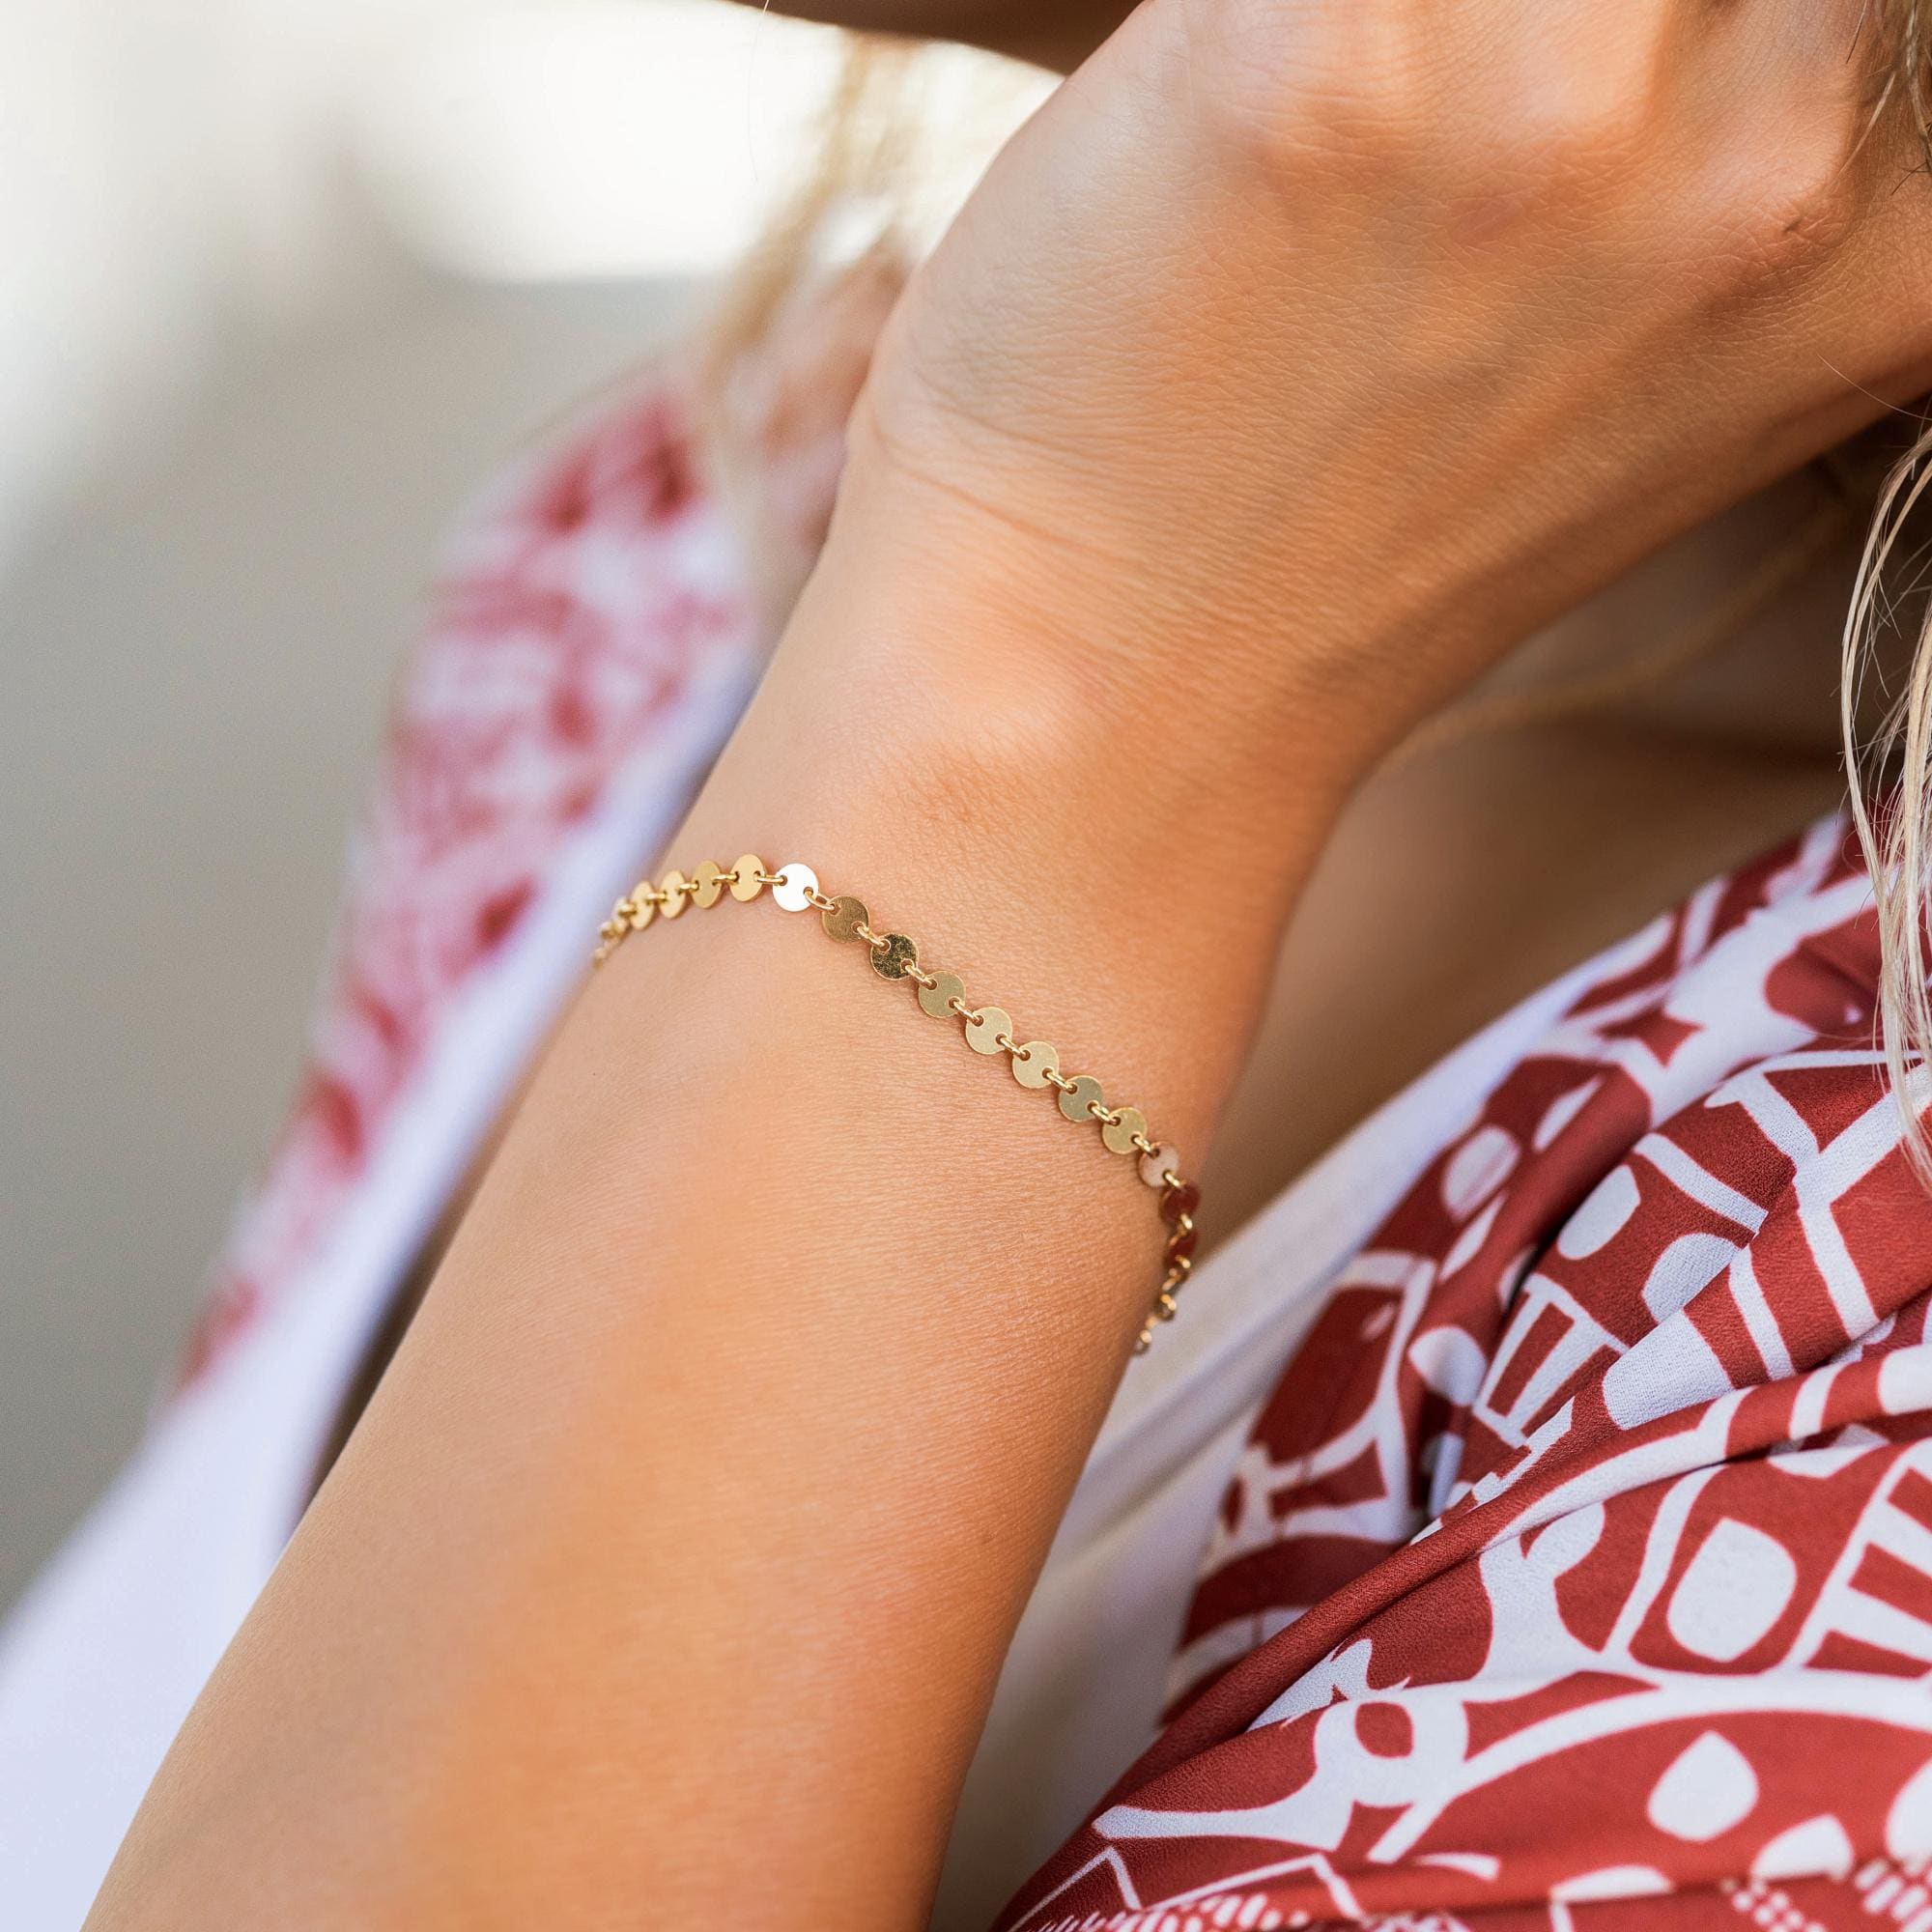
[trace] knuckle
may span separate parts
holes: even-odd
[[[1396,35],[1375,30],[1374,9],[1314,7],[1292,0],[1231,0],[1205,21],[1193,15],[1191,58],[1213,75],[1207,97],[1235,146],[1268,166],[1294,173],[1314,162],[1327,168],[1396,163],[1419,145],[1430,119],[1421,64]]]
[[[1529,69],[1475,61],[1465,38],[1426,32],[1402,9],[1311,5],[1308,0],[1225,0],[1188,13],[1192,73],[1212,62],[1212,100],[1223,124],[1251,154],[1282,170],[1304,170],[1312,163],[1348,178],[1413,181],[1557,200],[1623,180],[1655,149],[1659,114],[1653,76],[1634,63],[1598,69],[1575,50],[1548,50]]]
[[[1746,291],[1804,277],[1822,267],[1857,230],[1865,201],[1841,154],[1821,150],[1809,155],[1788,151],[1763,157],[1761,166],[1740,169],[1737,189],[1719,198],[1715,211],[1719,242],[1710,258],[1723,278]]]

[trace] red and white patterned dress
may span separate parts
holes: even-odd
[[[956,1824],[935,1926],[1191,1932],[1341,1921],[1662,1932],[1680,1923],[1932,1932],[1932,1200],[1910,1171],[1871,1030],[1877,950],[1866,884],[1833,821],[1576,971],[1464,1045],[1352,1134],[1199,1269],[1186,1315],[1123,1382],[1016,1638]],[[148,1778],[292,1529],[352,1369],[520,1070],[583,969],[587,935],[678,817],[756,677],[765,637],[731,528],[700,483],[676,389],[657,382],[508,476],[460,532],[363,821],[298,1105],[229,1247],[176,1394],[133,1463],[0,1633],[0,1923],[49,1932],[77,1925]],[[750,1859],[744,1926],[783,1920]]]
[[[1229,1482],[1180,1640],[1175,1721],[1007,1914],[1005,1927],[1262,1928],[1344,1919],[1650,1927],[1728,1924],[1932,1927],[1932,1201],[1902,1151],[1899,1115],[1872,1038],[1878,947],[1866,878],[1838,823],[1690,899],[1636,956],[1592,982],[1527,1049],[1352,1259],[1261,1410]]]

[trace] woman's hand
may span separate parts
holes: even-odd
[[[1069,654],[1128,720],[1155,716],[1169,737],[1213,724],[1222,759],[1245,720],[1276,745],[1285,710],[1317,707],[1340,781],[1494,655],[1670,536],[1932,383],[1932,213],[1903,128],[1872,118],[1886,65],[1863,0],[1149,0],[1010,144],[901,302],[862,404],[842,519],[858,530],[879,505],[903,528],[909,494],[1000,527],[1000,582],[1036,672]]]

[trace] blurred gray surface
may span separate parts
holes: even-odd
[[[523,291],[441,281],[398,261],[348,312],[291,330],[229,327],[203,369],[185,412],[156,442],[42,516],[0,582],[0,1604],[10,1601],[125,1456],[185,1328],[239,1189],[260,1161],[299,1059],[304,1015],[332,905],[342,837],[370,763],[392,668],[415,622],[440,529],[470,487],[550,417],[639,359],[689,311],[689,291],[668,285]]]

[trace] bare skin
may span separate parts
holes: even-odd
[[[1249,1058],[1278,944],[1352,800],[1426,784],[1431,761],[1388,768],[1389,753],[1533,630],[1932,381],[1925,210],[1874,151],[1849,168],[1862,98],[1844,58],[1859,7],[1491,0],[1449,12],[1408,0],[1151,0],[1006,154],[897,312],[864,399],[834,532],[760,694],[673,850],[809,855],[919,929],[930,952],[1138,1094],[1184,1149],[1207,1146]],[[384,1383],[162,1770],[95,1911],[96,1932],[226,1923],[366,1928],[740,1923],[745,1846],[755,1844],[762,1923],[865,1931],[922,1922],[956,1792],[1010,1633],[1141,1317],[1150,1257],[1145,1197],[985,1066],[960,1066],[836,947],[768,917],[687,922],[600,974],[565,1023]],[[1718,733],[1692,756],[1737,777],[1683,851],[1640,840],[1619,894],[1654,904],[1809,808],[1810,773],[1734,753]],[[1663,770],[1654,734],[1549,813],[1563,863]],[[1520,887],[1551,857],[1524,839],[1506,870]],[[1386,1065],[1333,1107],[1344,1118],[1394,1075]],[[1591,910],[1549,952],[1593,941]]]

